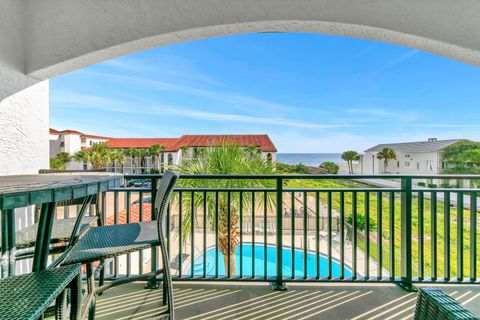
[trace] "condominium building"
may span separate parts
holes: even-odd
[[[107,143],[111,149],[147,149],[156,144],[160,145],[164,147],[163,155],[159,157],[149,156],[143,158],[143,164],[139,157],[133,156],[126,156],[123,164],[115,163],[107,165],[107,169],[112,171],[128,173],[150,172],[159,168],[166,164],[171,165],[179,165],[185,160],[189,160],[195,158],[204,148],[226,144],[237,145],[246,148],[255,147],[256,151],[262,155],[265,159],[275,161],[277,149],[268,135],[264,134],[232,135],[184,135],[178,138],[119,138],[91,135],[74,130],[60,130],[50,129],[50,158],[57,156],[61,151],[73,155],[79,151],[91,147],[94,143],[103,142]],[[67,165],[67,169],[72,170],[77,170],[90,169],[89,164],[71,160]]]

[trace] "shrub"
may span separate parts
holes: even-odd
[[[425,187],[425,182],[419,182],[416,184],[420,187]]]
[[[364,214],[357,214],[357,226],[358,230],[365,230],[365,218]],[[370,218],[369,225],[369,231],[373,231],[376,230],[377,225],[375,221]],[[350,214],[347,218],[347,222],[352,225],[353,225],[353,216],[351,215]]]
[[[437,188],[437,184],[431,183],[429,183],[428,186],[430,188]]]

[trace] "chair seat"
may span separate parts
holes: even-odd
[[[38,319],[52,303],[65,289],[80,272],[81,268],[80,264],[37,272],[24,275],[8,277],[0,280],[0,319]]]
[[[65,259],[62,264],[87,263],[96,261],[147,248],[159,244],[157,225],[157,221],[150,221],[146,222],[134,223],[97,227],[91,228],[79,241],[72,249]]]
[[[72,231],[76,222],[76,218],[69,218],[65,219],[61,219],[55,220],[53,225],[51,239],[51,243],[57,243],[68,242],[70,239]],[[23,249],[33,247],[35,246],[36,236],[38,228],[38,224],[33,224],[33,225],[22,229],[16,232],[16,249]],[[94,216],[85,216],[82,221],[79,234],[83,234],[98,218]]]

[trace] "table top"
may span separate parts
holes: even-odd
[[[105,191],[111,188],[120,186],[123,176],[118,174],[98,173],[82,173],[74,173],[22,175],[0,176],[0,210],[4,210],[23,207],[34,204],[63,201],[75,199]]]

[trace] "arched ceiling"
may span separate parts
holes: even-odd
[[[474,65],[480,66],[480,0],[314,0],[150,0],[82,0],[5,0],[0,6],[0,100],[36,82],[102,61],[137,51],[184,41],[249,32],[305,32],[343,35],[397,44],[429,52]]]

